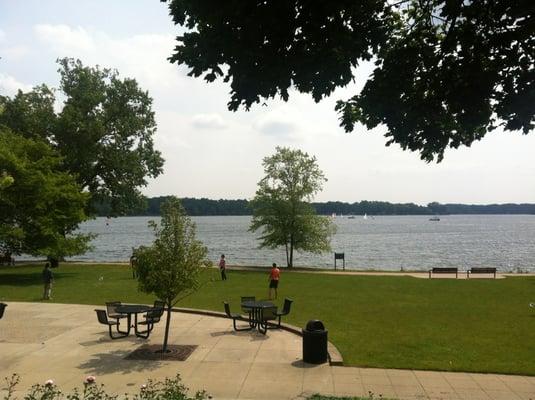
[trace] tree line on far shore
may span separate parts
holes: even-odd
[[[311,203],[317,213],[321,215],[385,215],[424,215],[473,214],[535,214],[535,204],[493,204],[485,205],[463,204],[443,204],[436,202],[429,203],[426,207],[412,203],[393,203],[381,201],[364,201],[351,203],[336,201]],[[251,215],[252,211],[248,200],[244,199],[229,200],[225,199],[216,200],[204,198],[182,198],[181,201],[188,215],[195,216],[228,216]],[[160,205],[171,196],[161,196],[159,197],[146,198],[145,207],[139,207],[124,215],[133,216],[160,216]],[[93,205],[99,216],[114,216],[109,205],[104,203],[98,203]]]

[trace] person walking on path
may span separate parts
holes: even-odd
[[[218,265],[220,269],[222,281],[223,281],[227,280],[226,273],[226,267],[225,256],[226,255],[222,254]]]
[[[53,280],[53,276],[52,272],[50,268],[50,263],[47,262],[42,272],[43,279],[44,285],[43,299],[45,300],[49,300],[50,299]]]
[[[275,294],[274,298],[277,299],[277,293],[278,285],[280,278],[280,271],[277,267],[276,263],[273,263],[269,275],[268,280],[270,281],[269,288],[269,300],[273,299],[272,293],[273,289]]]

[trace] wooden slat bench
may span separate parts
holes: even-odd
[[[458,277],[458,268],[446,267],[435,267],[429,270],[429,276],[430,280],[432,278],[432,274],[451,274],[455,273],[457,279]]]
[[[468,270],[467,271],[467,278],[469,279],[471,274],[494,274],[494,279],[496,279],[497,269],[493,267],[474,267]]]

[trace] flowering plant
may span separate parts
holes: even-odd
[[[88,375],[84,381],[84,385],[87,385],[92,384],[96,382],[96,380],[95,376],[89,375],[89,377]]]
[[[24,397],[24,400],[118,400],[118,395],[108,394],[105,390],[104,385],[96,385],[96,376],[89,375],[83,380],[84,387],[82,391],[76,388],[70,393],[65,394],[59,390],[53,379],[49,379],[43,384],[37,384],[32,386]],[[178,374],[175,378],[166,378],[163,382],[148,380],[148,382],[140,386],[139,393],[130,397],[126,393],[120,400],[204,400],[212,398],[204,391],[199,391],[195,393],[194,397],[189,397],[187,393],[188,389],[182,382]],[[5,378],[6,386],[6,393],[3,400],[17,400],[14,395],[16,386],[20,383],[20,375],[14,374],[9,378]]]

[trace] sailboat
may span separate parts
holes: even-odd
[[[366,212],[363,217],[364,220],[368,220],[366,219],[368,218]]]

